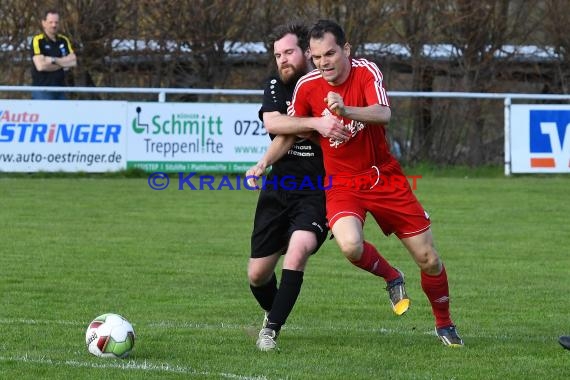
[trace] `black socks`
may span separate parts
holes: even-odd
[[[283,269],[279,289],[275,297],[268,319],[269,321],[266,327],[270,328],[278,332],[280,331],[282,325],[284,324],[292,310],[300,292],[303,279],[304,272],[285,269]]]
[[[271,310],[276,295],[278,290],[277,287],[277,282],[276,277],[274,272],[272,278],[265,284],[259,287],[250,286],[251,291],[261,307],[267,311]]]

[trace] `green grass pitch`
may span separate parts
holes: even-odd
[[[412,305],[406,316],[397,317],[391,312],[383,282],[347,263],[331,240],[309,261],[300,298],[280,336],[278,353],[257,352],[254,341],[263,317],[249,290],[246,274],[250,235],[257,193],[244,190],[232,191],[151,190],[145,178],[76,178],[0,177],[0,377],[8,379],[187,379],[570,379],[570,353],[557,344],[558,335],[570,334],[570,176],[478,177],[423,175],[415,192],[430,214],[437,247],[446,264],[451,289],[452,315],[467,346],[455,350],[443,346],[433,334],[433,317],[419,283],[419,271],[396,238],[382,236],[371,217],[366,223],[365,234],[393,264],[404,270]],[[133,354],[126,360],[99,359],[88,354],[84,340],[85,329],[93,317],[110,311],[129,318],[138,335]]]

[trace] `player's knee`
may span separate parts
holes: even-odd
[[[440,273],[441,271],[441,260],[437,256],[435,257],[430,257],[426,262],[423,269],[422,270],[427,273],[432,275],[436,275]]]
[[[298,249],[294,250],[289,250],[286,254],[283,263],[283,269],[287,269],[297,271],[303,271],[309,258],[311,254],[315,248],[314,246],[303,246]]]
[[[273,273],[273,270],[270,271],[263,268],[254,268],[250,267],[248,270],[248,280],[251,285],[256,287],[261,286],[265,284],[270,280]]]
[[[361,258],[363,250],[363,242],[357,239],[352,240],[348,240],[338,241],[339,248],[345,257],[351,261],[357,261]]]
[[[291,260],[285,261],[284,261],[283,265],[283,269],[285,269],[297,271],[303,271],[306,265],[307,259],[304,259],[300,257]]]
[[[429,274],[433,275],[437,275],[441,270],[441,264],[442,266],[441,260],[437,253],[434,249],[430,247],[422,251],[421,255],[416,255],[416,260],[422,271]]]

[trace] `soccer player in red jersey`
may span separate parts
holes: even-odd
[[[383,76],[376,64],[365,59],[351,58],[351,46],[347,41],[343,30],[335,21],[321,20],[314,25],[309,34],[312,59],[316,69],[301,78],[297,83],[291,104],[288,108],[288,115],[300,117],[316,117],[329,116],[338,118],[350,133],[350,137],[345,140],[319,136],[327,178],[332,178],[331,188],[326,191],[327,219],[333,234],[342,252],[349,261],[358,266],[365,268],[376,265],[377,249],[363,238],[363,228],[366,214],[370,212],[386,236],[393,232],[407,249],[421,270],[421,285],[431,305],[435,320],[437,335],[446,346],[459,347],[464,344],[457,332],[450,315],[448,282],[445,268],[435,248],[428,215],[414,195],[407,181],[392,181],[405,177],[400,165],[391,154],[386,140],[385,125],[390,122],[391,112],[389,101],[383,82]]]

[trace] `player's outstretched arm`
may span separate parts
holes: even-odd
[[[343,141],[349,138],[350,134],[339,120],[333,117],[298,117],[285,115],[278,112],[266,112],[263,116],[263,120],[266,130],[270,133],[279,135],[290,134],[306,136],[314,131],[319,133],[326,138],[334,138]]]
[[[293,135],[304,134],[308,132],[312,132],[312,129],[309,118],[298,118],[279,113],[280,112],[265,112],[263,115],[263,121],[265,129],[271,134],[280,135],[292,134]]]
[[[266,169],[286,154],[296,140],[296,136],[292,135],[278,135],[273,139],[264,155],[262,157],[254,166],[247,170],[246,175],[248,185],[253,188],[258,188],[256,178],[260,177],[265,173]]]

